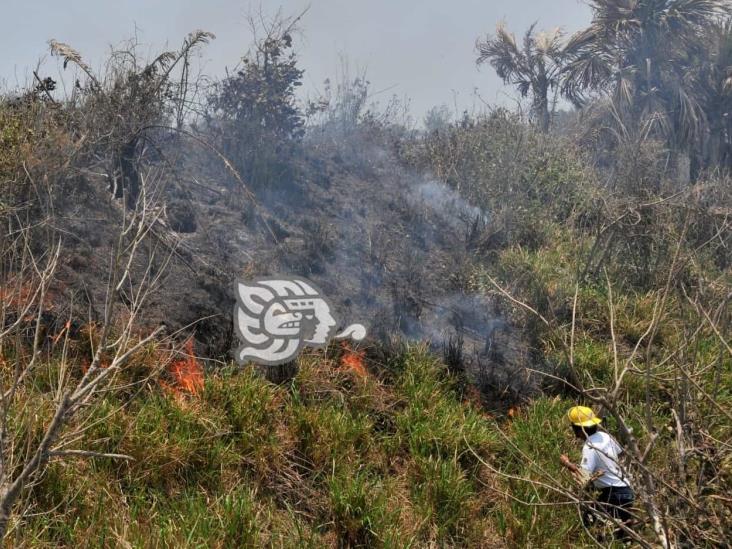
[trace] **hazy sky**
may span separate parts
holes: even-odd
[[[0,0],[0,82],[11,88],[24,84],[39,60],[45,57],[41,75],[55,77],[60,69],[55,59],[49,58],[47,42],[51,37],[71,45],[94,67],[98,67],[110,44],[117,44],[136,33],[146,52],[157,52],[164,46],[177,47],[188,32],[198,28],[213,32],[218,38],[202,51],[205,73],[217,76],[223,74],[225,68],[235,66],[251,39],[245,16],[252,6],[272,15],[280,6],[285,14],[295,14],[311,6],[302,21],[302,34],[297,43],[301,67],[306,70],[304,90],[312,95],[322,88],[323,79],[336,76],[342,57],[348,58],[351,69],[365,68],[373,91],[386,90],[378,99],[394,94],[410,97],[413,114],[419,119],[429,107],[445,103],[459,109],[470,108],[476,101],[473,91],[477,89],[482,99],[490,103],[507,103],[514,91],[503,86],[489,66],[476,70],[474,46],[476,38],[494,30],[496,23],[503,19],[517,35],[536,20],[541,30],[559,26],[569,33],[589,24],[590,10],[581,0],[291,0],[253,2],[237,0],[65,0]]]

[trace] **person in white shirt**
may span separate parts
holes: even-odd
[[[566,455],[561,455],[560,462],[575,475],[587,477],[599,492],[597,499],[600,505],[600,509],[612,517],[621,521],[627,527],[632,518],[629,508],[633,504],[635,497],[627,474],[618,460],[623,450],[614,438],[607,433],[597,430],[602,420],[594,414],[592,409],[582,406],[575,406],[569,410],[568,417],[576,437],[584,441],[582,452],[582,459],[579,466],[572,463]],[[627,539],[627,530],[622,528],[615,532],[616,538]]]

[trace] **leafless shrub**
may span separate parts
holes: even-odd
[[[0,286],[2,297],[0,312],[0,356],[4,357],[0,385],[0,537],[5,535],[13,512],[20,504],[22,495],[39,479],[51,459],[92,458],[131,459],[127,456],[100,452],[92,448],[78,448],[76,444],[95,410],[95,405],[105,391],[118,389],[119,376],[125,365],[160,336],[163,327],[140,332],[143,306],[160,281],[170,255],[168,248],[146,244],[160,222],[159,188],[143,174],[141,178],[140,195],[133,210],[121,210],[119,229],[109,262],[106,297],[101,323],[90,322],[89,343],[91,350],[86,369],[79,371],[79,358],[71,347],[71,323],[76,313],[73,308],[68,310],[66,322],[48,323],[58,314],[59,306],[57,272],[60,259],[67,248],[63,234],[57,230],[53,218],[52,196],[44,203],[45,215],[40,222],[30,223],[21,206],[3,212],[0,242]],[[47,401],[29,402],[27,397],[29,384],[33,384],[40,370],[47,370],[55,365],[49,381],[52,387]],[[156,262],[150,260],[140,268],[139,257],[146,246],[150,255],[162,255],[160,269],[153,268]],[[35,408],[26,432],[17,429],[16,422],[29,412],[29,407]],[[42,188],[31,181],[38,191]]]

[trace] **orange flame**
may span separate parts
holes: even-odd
[[[184,349],[187,356],[179,360],[173,361],[168,367],[168,372],[175,383],[171,386],[163,383],[163,386],[179,394],[183,391],[197,396],[203,388],[204,384],[204,379],[203,368],[194,355],[193,340],[191,336],[184,345]]]
[[[365,379],[368,375],[364,362],[365,351],[356,351],[350,348],[348,344],[344,343],[343,346],[344,352],[341,358],[340,363],[341,367],[354,372],[358,376]]]

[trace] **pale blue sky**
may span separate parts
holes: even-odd
[[[253,2],[238,0],[117,0],[0,0],[0,82],[11,88],[24,84],[39,60],[45,57],[43,75],[57,76],[57,61],[48,57],[47,41],[52,38],[73,45],[93,67],[98,67],[109,44],[117,44],[136,33],[148,52],[156,52],[165,45],[178,46],[187,33],[198,28],[216,33],[217,37],[203,52],[206,73],[217,76],[236,64],[251,40],[245,14],[260,5],[266,13],[274,13],[280,6],[286,14],[295,14],[310,6],[302,22],[303,35],[297,42],[301,66],[306,70],[304,91],[313,94],[322,89],[323,79],[336,75],[342,55],[346,57],[352,67],[365,67],[373,90],[389,89],[387,93],[410,97],[413,114],[419,119],[429,107],[444,103],[462,110],[475,104],[473,90],[477,88],[482,98],[489,103],[507,103],[514,90],[504,88],[489,66],[476,70],[474,47],[476,38],[492,31],[498,21],[504,20],[517,35],[536,20],[541,30],[559,26],[569,33],[589,24],[590,10],[581,0],[419,0],[289,0]]]

